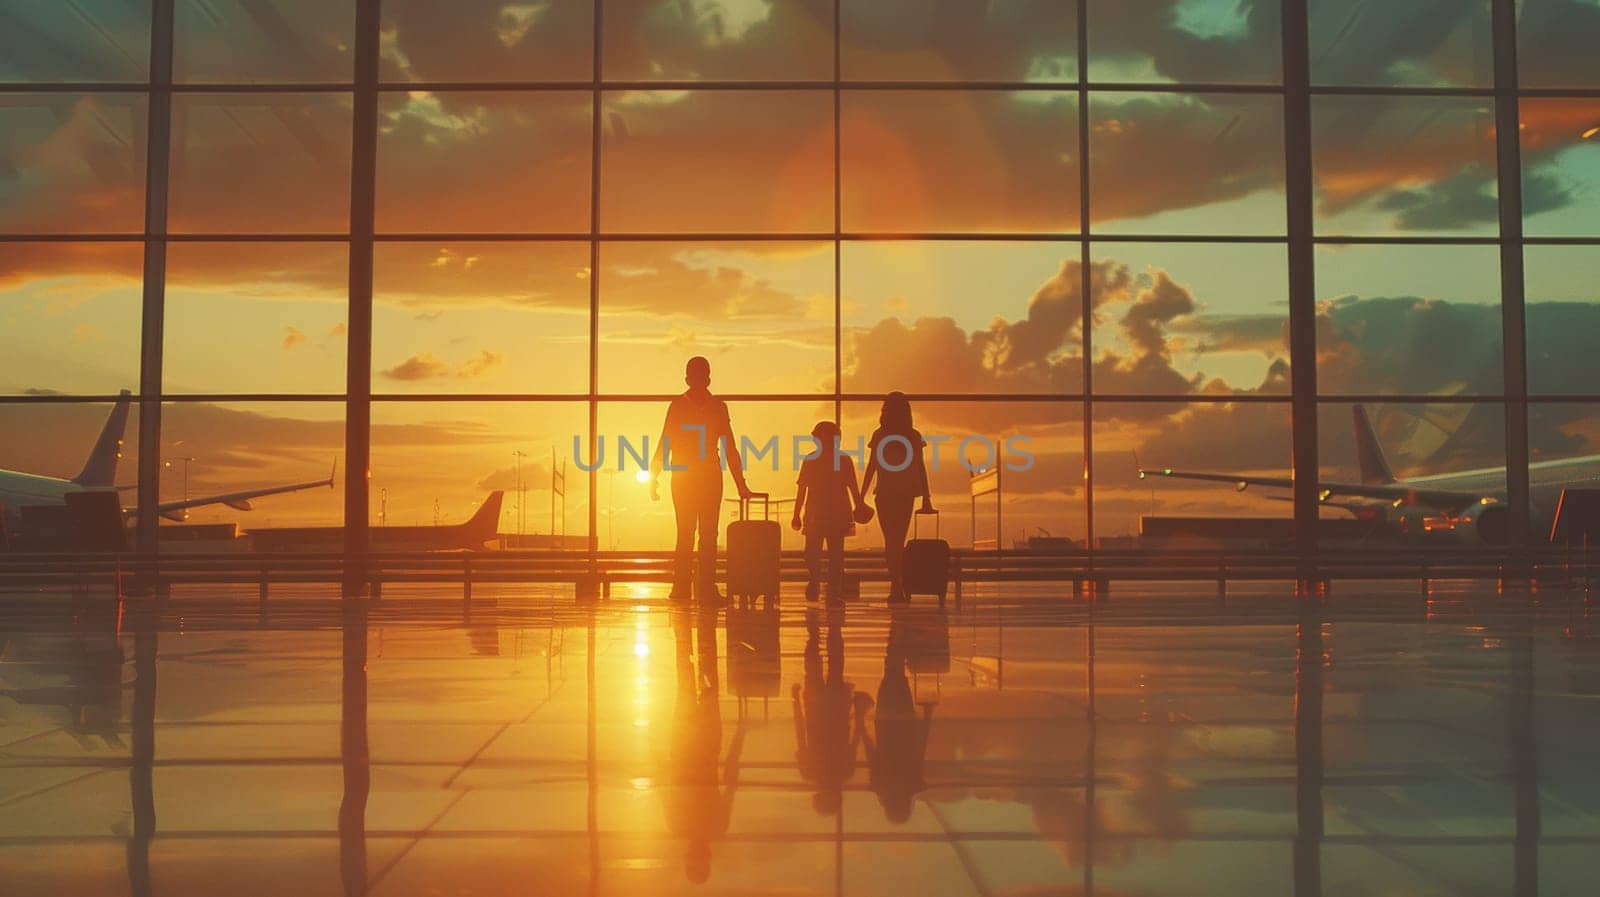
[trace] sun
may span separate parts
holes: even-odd
[[[642,469],[636,472],[635,477],[636,481],[642,484],[649,482],[650,478],[649,472]]]

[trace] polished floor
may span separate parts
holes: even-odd
[[[1592,895],[1600,864],[1600,643],[1581,594],[1498,595],[1482,586],[1420,590],[1343,587],[1318,607],[1267,589],[1219,602],[1214,594],[1126,591],[1096,608],[1046,593],[971,594],[959,602],[894,609],[870,599],[836,612],[787,598],[778,609],[678,608],[646,589],[590,607],[532,594],[462,601],[421,591],[362,606],[309,598],[257,602],[191,593],[151,606],[69,595],[0,597],[0,895],[892,895]]]

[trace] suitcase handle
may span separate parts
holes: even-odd
[[[940,513],[937,509],[925,510],[918,508],[913,515],[913,538],[917,538],[918,524],[919,520],[922,516],[929,515],[933,516],[935,523],[935,538],[940,538]]]
[[[757,500],[762,503],[764,511],[763,520],[771,520],[771,506],[775,504],[779,505],[793,501],[793,499],[771,500],[769,492],[751,492],[748,498],[735,498],[723,499],[727,502],[739,504],[739,520],[745,520],[750,519],[750,505]]]

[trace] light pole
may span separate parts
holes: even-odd
[[[189,497],[189,478],[190,464],[196,460],[193,456],[185,456],[168,459],[162,463],[164,467],[171,469],[174,462],[183,461],[183,491],[182,495],[184,503],[187,504]],[[186,506],[183,510],[184,519],[188,519],[188,510]]]
[[[523,539],[525,532],[525,490],[522,473],[522,460],[527,457],[526,453],[517,449],[513,453],[516,463],[516,479],[518,518],[517,524],[518,542],[518,548],[523,547]]]

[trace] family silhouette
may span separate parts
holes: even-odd
[[[826,595],[829,604],[841,604],[844,596],[844,539],[876,516],[882,533],[891,602],[906,602],[906,539],[914,513],[935,514],[924,456],[925,441],[914,425],[910,402],[901,391],[885,395],[877,428],[869,439],[866,469],[859,482],[852,455],[841,451],[842,432],[836,421],[818,421],[810,432],[816,448],[799,466],[791,526],[805,535],[804,554],[808,574],[807,601]],[[650,464],[649,485],[652,500],[660,500],[659,477],[664,470],[672,470],[671,490],[677,529],[671,599],[721,601],[716,584],[718,531],[722,501],[724,460],[743,506],[758,495],[748,485],[726,402],[711,393],[711,363],[703,356],[690,357],[685,367],[686,391],[670,401]],[[777,582],[777,539],[751,538],[751,546],[771,549],[772,581]],[[730,570],[748,559],[730,557]],[[871,490],[877,509],[865,500]]]

